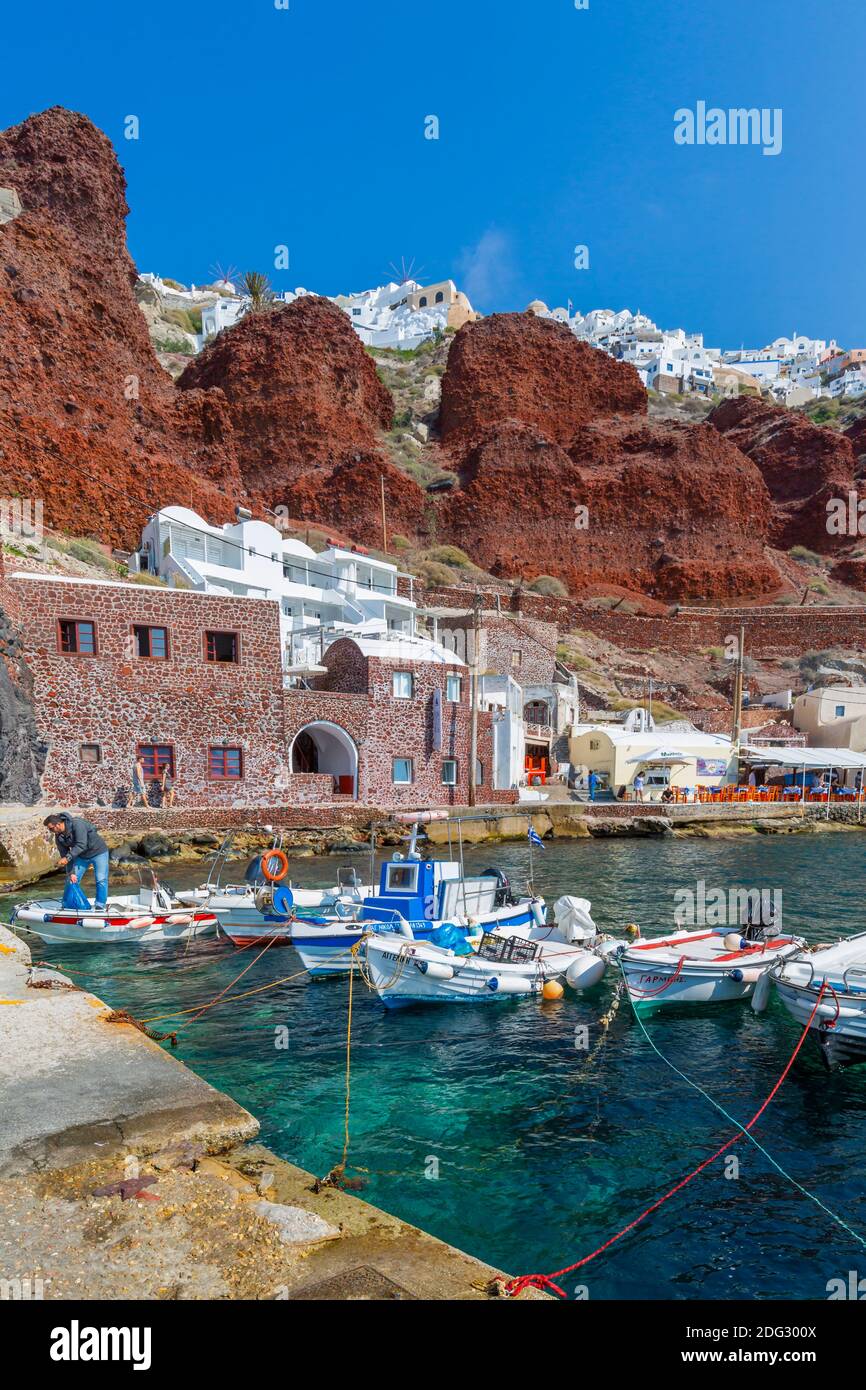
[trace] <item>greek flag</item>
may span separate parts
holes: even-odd
[[[543,841],[531,825],[530,825],[527,832],[529,841],[531,845],[539,847],[543,849],[545,848]]]

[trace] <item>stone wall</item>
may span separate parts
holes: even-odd
[[[723,645],[728,636],[737,634],[741,622],[745,625],[748,655],[758,658],[824,650],[833,647],[866,649],[866,606],[833,607],[816,605],[805,607],[681,608],[668,615],[638,616],[617,611],[592,609],[575,600],[533,594],[523,589],[519,599],[521,617],[556,624],[561,632],[577,629],[587,630],[621,647],[640,650],[658,650],[688,653],[710,646]],[[432,607],[465,607],[472,603],[473,589],[437,588],[418,595],[420,604]],[[515,601],[513,595],[501,594],[503,611]]]
[[[24,615],[25,653],[34,677],[37,729],[48,745],[43,791],[53,801],[79,805],[113,804],[120,789],[129,789],[138,744],[169,744],[174,750],[177,797],[189,805],[281,804],[288,771],[284,736],[278,607],[275,603],[111,583],[12,578],[8,585],[18,590]],[[58,628],[60,619],[88,620],[96,624],[96,656],[61,653]],[[223,743],[243,749],[243,778],[237,782],[209,778],[209,747]],[[137,658],[132,643],[133,623],[164,627],[168,632],[168,660]],[[206,662],[204,650],[206,630],[234,631],[240,633],[239,663]],[[100,762],[83,763],[81,745],[98,745]]]
[[[358,800],[386,808],[462,805],[468,800],[470,728],[468,672],[457,665],[405,662],[415,678],[412,699],[394,698],[392,676],[403,664],[366,656],[352,639],[340,639],[325,653],[328,672],[314,689],[285,689],[280,662],[279,610],[275,602],[200,594],[120,583],[48,579],[42,576],[14,576],[7,584],[23,617],[24,653],[33,672],[37,733],[48,745],[43,793],[55,803],[85,807],[117,805],[130,789],[133,766],[139,744],[168,744],[174,752],[176,800],[182,806],[228,808],[339,805],[352,796],[339,792],[326,767],[310,774],[291,771],[289,751],[299,731],[316,723],[334,723],[354,744],[358,754]],[[478,800],[513,800],[515,793],[492,791],[492,716],[479,714],[478,755],[484,772]],[[61,652],[59,625],[63,619],[92,622],[96,632],[96,654]],[[210,777],[209,749],[223,744],[242,749],[242,778],[225,780]],[[167,629],[168,659],[137,657],[132,626],[139,624]],[[205,660],[205,633],[210,629],[238,633],[239,662],[216,663]],[[392,758],[412,758],[414,775],[411,785],[393,784]],[[442,703],[442,745],[433,748],[433,701],[438,688]],[[446,680],[452,672],[464,677],[459,704],[446,701]],[[457,785],[442,783],[443,761],[457,760]],[[99,762],[84,761],[83,746],[98,748]]]

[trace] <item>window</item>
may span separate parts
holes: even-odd
[[[412,699],[414,692],[414,687],[413,676],[411,672],[401,671],[394,671],[392,679],[393,698]]]
[[[166,628],[141,625],[134,625],[133,630],[136,656],[140,658],[148,658],[164,660],[168,658],[168,632]]]
[[[511,663],[512,667],[519,667],[522,662],[522,649],[513,649],[511,655]]]
[[[87,620],[60,620],[59,627],[61,652],[68,654],[77,654],[93,656],[97,654],[96,635],[96,627],[94,622]]]
[[[101,763],[102,759],[101,754],[101,748],[99,744],[92,744],[82,743],[80,746],[80,762],[85,765],[95,765]]]
[[[476,761],[476,786],[482,786],[484,783],[484,765],[480,759]]]
[[[427,307],[428,301],[426,296],[422,296],[419,301],[419,308]]]
[[[845,716],[845,705],[843,704],[841,705],[836,705],[835,710],[835,716],[840,718]]]
[[[240,780],[243,776],[243,756],[241,747],[221,745],[209,747],[209,775],[210,779],[229,780]]]
[[[235,632],[207,631],[205,635],[206,641],[206,658],[209,662],[224,663],[237,663],[239,659],[239,647],[238,636]]]
[[[589,746],[591,751],[597,751],[600,747],[600,741],[596,739],[591,739]]]
[[[413,781],[413,760],[410,758],[394,758],[392,761],[392,783],[399,785],[410,785]]]
[[[138,756],[142,761],[146,777],[153,779],[160,777],[164,769],[168,768],[169,774],[174,777],[174,751],[172,745],[146,744],[139,744],[137,750]]]
[[[456,786],[457,782],[457,764],[456,760],[450,759],[443,760],[441,778],[443,784],[449,786]]]
[[[389,890],[413,893],[417,891],[417,883],[419,868],[418,864],[392,864],[388,866],[387,889]]]
[[[446,701],[453,703],[460,703],[462,696],[462,677],[454,675],[448,675],[446,681]]]
[[[435,298],[435,303],[442,303],[444,300],[444,293],[441,291],[437,291]]]

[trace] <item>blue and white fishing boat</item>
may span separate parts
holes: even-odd
[[[381,866],[379,890],[365,897],[357,907],[320,922],[297,919],[292,923],[291,941],[312,976],[347,972],[357,964],[357,952],[353,950],[370,932],[396,933],[407,939],[428,940],[441,928],[452,927],[468,935],[525,933],[532,927],[544,925],[546,917],[544,900],[534,896],[515,896],[505,875],[493,868],[475,876],[464,876],[459,863],[451,860],[422,860],[415,849],[417,826],[407,855],[398,854]]]

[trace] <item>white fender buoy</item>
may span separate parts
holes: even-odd
[[[422,974],[428,975],[434,979],[449,980],[453,978],[454,970],[452,966],[440,962],[427,960],[420,960],[415,962]]]
[[[153,916],[143,916],[138,918],[132,919],[126,925],[132,929],[141,929],[152,926],[154,922]]]
[[[190,925],[194,918],[188,913],[172,913],[165,916],[165,920],[166,924],[179,925]]]
[[[576,990],[580,990],[592,987],[600,981],[605,974],[606,961],[588,952],[585,956],[578,957],[569,966],[566,972],[566,980],[570,987]]]
[[[762,972],[753,992],[751,1000],[751,1006],[754,1012],[761,1013],[765,1011],[768,1005],[771,986],[770,976],[768,971]]]
[[[724,938],[724,944],[728,951],[733,951],[738,950],[740,946],[740,937],[739,933],[728,933]]]
[[[531,992],[531,982],[528,977],[520,975],[502,975],[490,977],[487,981],[487,987],[492,993],[501,994],[519,994]]]
[[[537,926],[541,928],[546,927],[546,916],[544,908],[538,899],[533,899],[530,904],[530,912]]]

